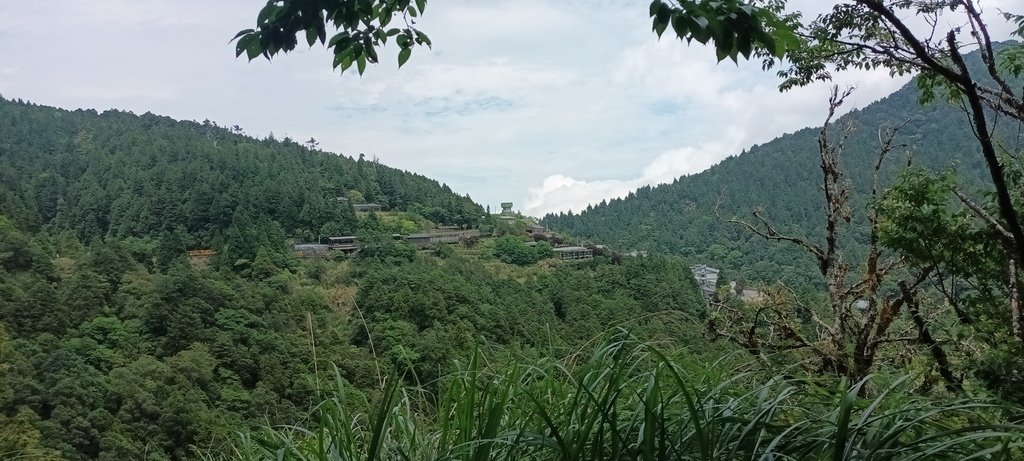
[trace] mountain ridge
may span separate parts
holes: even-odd
[[[576,214],[548,214],[543,220],[548,226],[587,239],[630,249],[661,251],[682,255],[692,261],[726,269],[734,277],[756,282],[784,281],[810,287],[818,283],[812,259],[798,250],[770,242],[718,218],[749,217],[752,210],[759,208],[784,233],[810,237],[823,235],[823,199],[817,144],[820,127],[808,127],[751,147],[738,155],[730,156],[701,173],[679,177],[669,184],[642,187],[623,198],[610,200]],[[880,183],[889,184],[908,161],[932,171],[955,168],[963,182],[972,188],[989,182],[980,152],[961,112],[949,104],[935,103],[922,107],[918,102],[920,93],[914,80],[893,93],[869,105],[849,111],[833,123],[832,136],[845,124],[853,127],[841,160],[846,179],[853,185],[854,227],[864,222],[872,167],[878,151],[878,130],[904,124],[896,140],[903,146],[886,159]],[[854,254],[863,253],[866,234],[849,231],[846,239]],[[1020,145],[1017,127],[1002,126],[999,134],[1011,145]]]
[[[416,212],[442,224],[473,225],[484,212],[468,195],[455,194],[448,186],[419,174],[386,166],[360,156],[356,159],[302,145],[289,139],[257,139],[211,122],[182,121],[149,113],[141,115],[122,111],[69,110],[0,98],[0,188],[0,212],[29,229],[69,230],[86,240],[101,236],[146,237],[181,227],[202,242],[209,243],[231,226],[232,216],[239,208],[270,217],[281,225],[286,234],[302,241],[323,233],[354,232],[355,218],[350,207],[334,199],[349,194],[354,202],[370,201],[391,209]]]

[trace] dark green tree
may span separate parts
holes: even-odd
[[[378,48],[383,47],[390,38],[399,47],[398,66],[405,64],[415,46],[431,46],[428,36],[414,27],[415,19],[424,12],[427,0],[337,0],[327,1],[305,0],[291,0],[286,2],[269,1],[258,15],[256,28],[240,31],[237,35],[236,57],[245,54],[251,60],[262,55],[269,60],[279,53],[292,51],[298,44],[297,35],[301,35],[310,47],[318,42],[330,48],[334,56],[333,67],[338,68],[343,72],[355,64],[360,75],[364,72],[367,64],[379,62]],[[329,29],[335,29],[335,33],[328,39]]]

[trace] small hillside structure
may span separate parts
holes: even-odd
[[[348,254],[353,254],[359,251],[359,247],[356,236],[335,236],[331,237],[328,237],[328,250],[333,251],[339,251]]]
[[[593,250],[584,247],[575,246],[555,248],[554,249],[555,254],[558,255],[559,259],[564,261],[587,260],[593,258]]]
[[[534,224],[527,227],[526,232],[529,235],[546,235],[550,232],[545,226]]]
[[[410,244],[420,249],[424,249],[435,245],[460,243],[465,238],[477,237],[481,234],[477,229],[438,231],[427,233],[412,234],[405,237],[406,241]]]
[[[501,205],[502,210],[501,213],[503,215],[509,215],[513,214],[512,207],[513,209],[513,202],[502,202]]]
[[[467,239],[479,238],[480,234],[479,229],[458,229],[406,235],[398,234],[391,234],[393,240],[405,242],[419,249],[426,249],[439,244],[453,244],[460,243]],[[350,255],[357,253],[362,248],[356,236],[335,236],[327,237],[327,243],[305,243],[293,245],[294,252],[301,257],[309,257],[322,256],[335,251]]]
[[[691,266],[692,273],[705,296],[705,297],[710,298],[714,295],[719,277],[720,270],[710,267],[705,264]]]
[[[362,204],[357,204],[353,205],[353,209],[358,212],[379,212],[382,210],[382,206],[380,204],[372,203],[366,203]]]
[[[419,249],[423,249],[428,248],[433,245],[431,234],[427,233],[421,233],[419,234],[411,234],[405,237],[406,242],[410,244]]]

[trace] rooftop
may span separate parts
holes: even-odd
[[[694,273],[709,274],[717,274],[721,271],[719,270],[703,264],[695,265],[690,268]]]

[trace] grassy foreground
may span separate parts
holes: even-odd
[[[1024,442],[1023,410],[979,399],[938,401],[908,396],[908,377],[877,387],[874,382],[849,383],[791,378],[757,379],[758,375],[688,366],[650,346],[619,335],[606,340],[588,356],[531,363],[513,362],[492,368],[480,355],[448,377],[439,396],[398,384],[394,378],[371,395],[353,389],[339,378],[304,427],[276,427],[240,436],[232,458],[242,460],[803,460],[1022,459]],[[873,386],[868,398],[861,397],[864,386]]]

